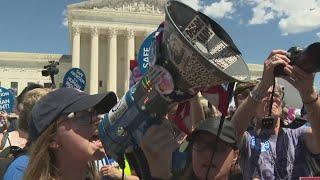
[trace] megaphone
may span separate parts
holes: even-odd
[[[165,21],[158,29],[150,52],[149,61],[150,68],[145,76],[123,96],[121,100],[110,111],[99,124],[99,135],[106,151],[113,158],[118,159],[123,155],[128,147],[133,146],[139,146],[140,140],[147,129],[153,124],[160,123],[167,112],[170,105],[174,103],[187,99],[191,97],[200,90],[209,86],[218,85],[226,82],[245,81],[249,79],[249,70],[242,58],[240,52],[233,42],[229,35],[214,21],[202,13],[194,10],[181,2],[175,1],[168,1],[165,6],[165,11],[166,17]]]

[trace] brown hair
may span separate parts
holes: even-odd
[[[53,90],[46,88],[37,88],[27,92],[24,96],[22,103],[23,103],[23,108],[20,113],[18,123],[18,128],[23,131],[27,133],[28,133],[29,127],[29,125],[28,125],[31,120],[31,111],[34,105],[44,96]]]
[[[59,179],[60,175],[61,175],[56,165],[56,159],[55,155],[53,151],[50,147],[50,144],[55,136],[58,128],[62,121],[63,120],[57,120],[51,124],[38,138],[31,146],[29,152],[30,156],[30,160],[27,168],[25,173],[24,180],[31,180],[35,179],[42,180],[52,180]],[[87,165],[87,175],[86,179],[94,180],[98,178],[98,174],[96,171],[95,166],[93,162],[89,162]]]

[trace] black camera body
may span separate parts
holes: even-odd
[[[290,60],[290,65],[296,65],[300,68],[307,73],[311,73],[320,72],[320,42],[317,42],[310,45],[306,48],[304,49],[300,47],[291,47],[288,51],[289,54],[288,57]],[[281,64],[281,65],[276,66],[274,70],[274,75],[277,76],[283,76],[287,75],[284,71],[285,66]]]
[[[291,47],[287,52],[290,54],[287,56],[290,60],[290,65],[295,65],[295,63],[297,60],[301,55],[304,49],[300,47]],[[276,66],[274,70],[274,75],[277,76],[283,76],[287,75],[284,71],[284,67],[286,67],[282,64],[277,66]]]
[[[53,61],[49,61],[49,65],[44,66],[44,70],[42,70],[42,76],[53,76],[57,74],[58,74],[59,70],[57,66],[59,65],[59,62]]]

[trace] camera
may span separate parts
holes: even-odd
[[[42,76],[54,76],[54,75],[58,74],[59,70],[57,67],[59,64],[59,62],[53,61],[49,61],[49,65],[44,66],[44,70],[42,70]]]
[[[291,47],[288,51],[289,54],[288,57],[290,60],[290,65],[296,65],[301,68],[301,69],[307,73],[311,73],[320,72],[320,42],[317,42],[310,45],[306,48],[304,49],[300,47]],[[287,75],[284,71],[284,67],[286,67],[282,64],[277,66],[276,66],[274,70],[274,75],[277,76],[283,76]]]

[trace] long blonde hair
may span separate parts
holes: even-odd
[[[44,96],[48,93],[52,91],[52,89],[46,88],[36,88],[26,93],[23,97],[22,103],[23,107],[20,113],[18,121],[18,128],[23,131],[27,133],[28,133],[29,129],[29,124],[31,120],[31,111],[34,105]]]
[[[60,174],[59,170],[56,165],[56,159],[55,155],[53,151],[50,147],[50,144],[55,136],[57,131],[58,126],[61,124],[62,120],[57,120],[51,124],[38,138],[31,146],[29,151],[30,157],[29,163],[25,173],[24,180],[35,180],[33,179],[41,180],[53,180],[60,179],[61,174]],[[98,179],[98,174],[96,170],[93,162],[89,162],[87,166],[87,175],[86,179],[94,180]]]

